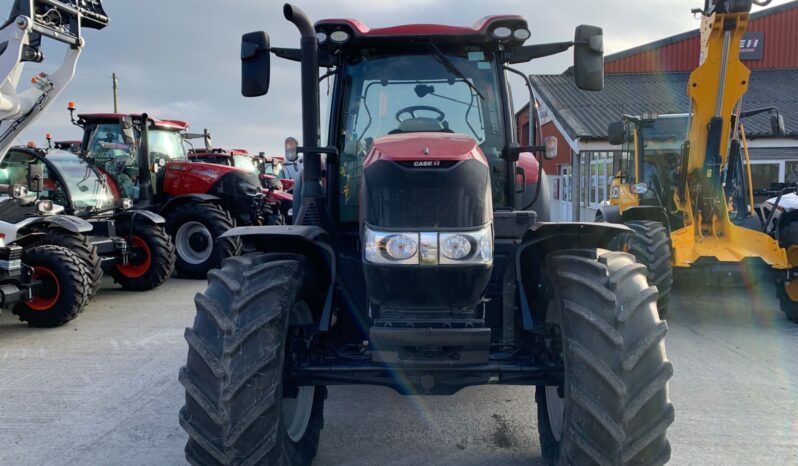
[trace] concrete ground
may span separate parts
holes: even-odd
[[[80,317],[62,328],[46,330],[27,328],[9,313],[0,316],[0,465],[183,465],[183,448],[186,438],[176,419],[184,396],[176,375],[187,354],[182,330],[193,321],[192,295],[205,287],[203,282],[172,280],[157,290],[143,294],[118,291],[110,283]],[[778,309],[772,284],[757,290],[710,290],[677,293],[672,304],[668,350],[676,369],[670,392],[678,417],[670,432],[673,451],[672,464],[716,465],[751,464],[775,465],[798,464],[798,326],[788,322]],[[325,426],[316,465],[402,465],[406,464],[541,465],[532,388],[474,387],[451,397],[402,397],[387,389],[367,387],[331,387],[325,411]]]

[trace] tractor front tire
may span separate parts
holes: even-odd
[[[36,297],[30,300],[17,304],[13,310],[20,320],[33,327],[58,327],[74,319],[83,309],[90,299],[93,278],[83,259],[73,252],[63,247],[46,244],[26,249],[22,256],[23,264],[33,268],[33,279],[42,282]]]
[[[599,249],[556,252],[548,256],[544,273],[550,298],[546,310],[546,322],[554,328],[554,336],[547,339],[550,353],[562,356],[564,367],[564,383],[562,387],[537,387],[536,394],[540,438],[543,457],[550,465],[660,465],[669,461],[671,448],[665,432],[674,419],[674,411],[668,396],[667,383],[674,371],[666,356],[664,340],[668,325],[659,319],[656,307],[657,291],[647,283],[645,267],[628,254]]]
[[[72,232],[59,228],[47,228],[45,232],[44,244],[51,244],[63,247],[71,251],[77,255],[83,260],[91,275],[91,282],[90,297],[93,297],[99,290],[101,286],[103,273],[101,260],[97,252],[96,246],[92,243],[86,235]]]
[[[649,284],[657,287],[659,294],[657,305],[660,318],[665,319],[669,310],[670,298],[673,285],[673,263],[670,239],[666,228],[662,223],[650,221],[629,221],[624,224],[634,230],[635,234],[629,241],[629,252],[635,256],[637,262],[646,266]]]
[[[177,255],[176,262],[176,269],[180,275],[189,278],[206,278],[208,271],[220,267],[222,262],[226,258],[239,255],[241,251],[242,243],[240,238],[236,237],[219,239],[221,235],[234,227],[234,222],[228,213],[218,205],[210,203],[190,203],[179,207],[167,216],[166,229],[174,243]]]
[[[238,465],[243,464],[310,465],[316,453],[323,421],[323,406],[327,387],[295,387],[284,380],[286,342],[294,327],[314,322],[306,300],[311,296],[313,284],[306,261],[300,256],[284,254],[255,254],[227,259],[221,269],[208,273],[208,289],[195,297],[197,311],[193,327],[186,329],[185,335],[189,348],[186,365],[180,370],[179,379],[186,391],[185,405],[180,412],[179,421],[190,437],[185,448],[187,462],[196,465]]]
[[[125,238],[131,251],[129,264],[115,264],[110,272],[115,282],[127,290],[136,291],[146,291],[156,288],[169,278],[174,270],[176,258],[174,245],[171,239],[162,226],[139,222],[134,222],[131,231],[129,223],[121,223],[116,231]]]

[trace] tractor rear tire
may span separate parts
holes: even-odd
[[[312,297],[313,282],[306,261],[300,256],[285,254],[254,254],[227,259],[222,268],[208,273],[208,289],[195,297],[197,311],[193,327],[186,329],[185,335],[189,348],[186,365],[180,370],[179,379],[186,391],[185,405],[180,412],[179,421],[190,437],[185,448],[187,462],[196,465],[237,465],[241,464],[310,465],[316,453],[323,422],[323,406],[327,387],[294,387],[284,380],[284,364],[287,339],[293,325],[313,323],[313,318],[306,300]]]
[[[68,231],[60,228],[49,228],[45,230],[45,238],[43,243],[61,246],[71,251],[77,255],[83,260],[91,274],[92,284],[90,291],[90,297],[94,297],[101,287],[103,274],[101,260],[97,252],[96,246],[92,244],[89,238],[85,235]]]
[[[190,203],[179,207],[167,216],[166,229],[174,243],[177,255],[176,262],[176,269],[180,275],[189,278],[206,278],[208,271],[220,267],[222,262],[225,258],[240,255],[242,246],[241,239],[237,237],[218,239],[222,234],[234,227],[234,222],[228,213],[218,205],[210,203]],[[195,237],[197,243],[191,244]]]
[[[656,307],[657,290],[647,283],[645,267],[629,254],[598,249],[566,251],[549,254],[544,274],[551,297],[546,312],[546,322],[558,329],[560,338],[548,338],[547,345],[553,354],[562,355],[564,366],[564,387],[536,387],[536,397],[541,448],[544,459],[550,465],[662,465],[670,459],[671,448],[665,432],[674,419],[674,410],[669,400],[667,383],[674,373],[663,344],[668,325],[659,319]]]
[[[161,285],[174,271],[176,258],[175,247],[171,239],[162,226],[139,222],[134,222],[132,232],[128,223],[120,223],[117,232],[127,239],[132,252],[134,262],[126,265],[116,263],[110,272],[113,280],[127,290],[136,291],[148,291]]]
[[[629,221],[624,224],[633,230],[635,234],[629,241],[629,252],[635,256],[638,263],[645,265],[648,269],[647,274],[649,284],[657,287],[659,294],[657,306],[661,320],[665,319],[669,310],[670,298],[673,285],[673,263],[671,245],[667,230],[662,223],[650,221]]]
[[[74,319],[83,309],[89,300],[92,287],[92,276],[83,259],[73,252],[61,246],[46,244],[26,249],[22,256],[22,263],[34,269],[33,278],[42,281],[38,295],[33,299],[17,304],[12,311],[20,320],[33,327],[58,327]]]
[[[777,295],[781,309],[789,320],[798,324],[798,300],[793,300],[787,292],[787,287],[791,283],[785,280],[776,283]],[[779,235],[780,245],[788,250],[792,247],[798,247],[798,221],[794,221],[780,228]]]

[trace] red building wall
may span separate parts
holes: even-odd
[[[558,139],[558,153],[556,158],[552,160],[543,160],[543,166],[546,174],[557,175],[559,170],[557,165],[567,164],[571,164],[571,149],[566,140],[559,131],[553,122],[543,124],[542,129],[543,137],[554,136]],[[521,145],[529,145],[528,136],[529,132],[528,121],[528,112],[522,111],[517,114],[517,127],[519,131],[518,140]]]
[[[789,9],[779,13],[766,15],[750,21],[747,32],[764,32],[764,55],[762,60],[745,60],[745,64],[752,69],[765,69],[798,68],[798,2]],[[665,71],[686,72],[692,71],[698,65],[700,49],[699,36],[697,31],[693,36],[684,40],[615,60],[605,61],[605,73],[648,73]]]

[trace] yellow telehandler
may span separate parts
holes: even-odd
[[[608,133],[610,144],[623,144],[624,148],[616,158],[609,205],[601,208],[595,220],[627,224],[637,235],[629,241],[628,249],[649,267],[649,281],[660,289],[659,308],[662,316],[667,309],[674,271],[697,273],[710,283],[726,279],[755,278],[775,274],[779,301],[782,309],[790,320],[798,322],[798,237],[786,223],[778,226],[772,235],[735,224],[754,213],[750,168],[742,118],[771,109],[741,112],[741,101],[748,87],[750,71],[739,59],[740,43],[747,26],[752,4],[763,5],[771,3],[748,0],[707,0],[701,14],[701,65],[691,73],[687,86],[692,105],[688,114],[624,116],[622,121],[610,124]],[[784,134],[783,121],[777,111],[772,117],[773,131]],[[798,218],[784,218],[790,224]]]

